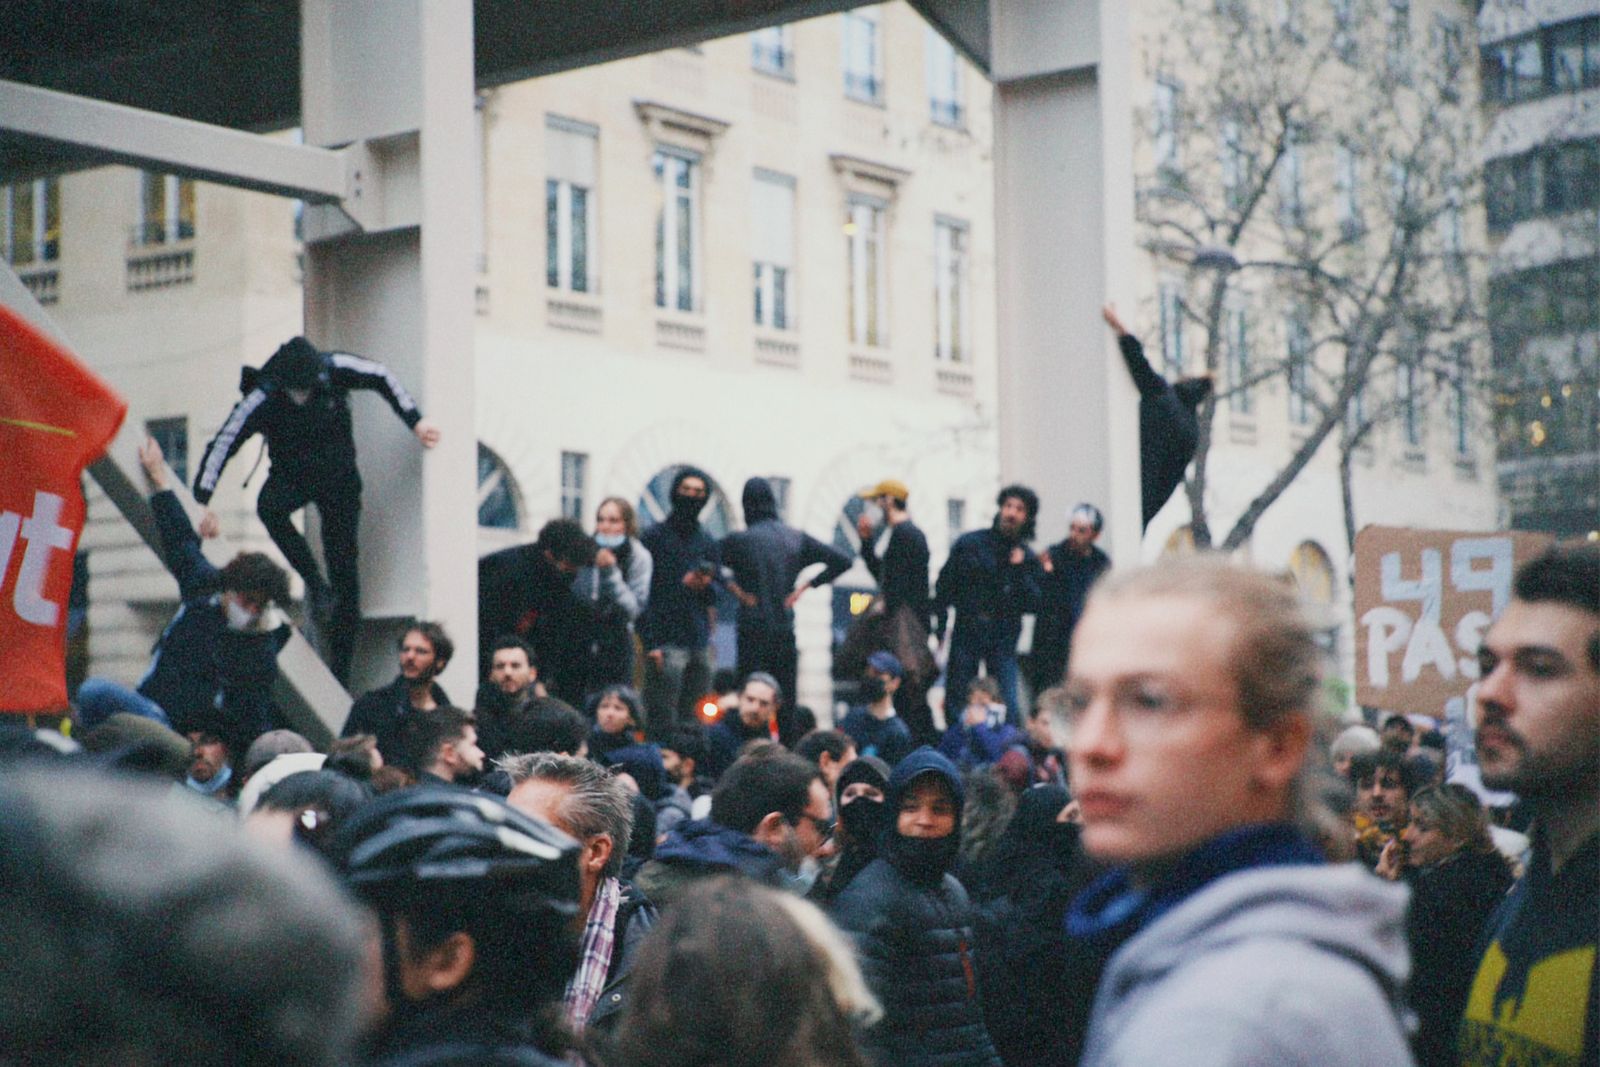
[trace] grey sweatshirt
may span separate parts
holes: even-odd
[[[1281,866],[1244,871],[1216,880],[1139,932],[1113,955],[1099,984],[1080,1067],[1240,1066],[1381,1067],[1412,1064],[1406,1037],[1402,989],[1410,968],[1403,922],[1409,890],[1379,879],[1356,864],[1336,866]]]

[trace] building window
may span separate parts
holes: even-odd
[[[927,79],[931,118],[934,123],[958,128],[963,125],[965,116],[963,103],[961,70],[958,57],[952,45],[936,31],[929,27],[925,29]]]
[[[1546,93],[1542,48],[1538,34],[1525,37],[1500,43],[1484,50],[1484,67],[1483,80],[1488,98],[1495,102],[1508,104],[1536,98]]]
[[[953,544],[966,529],[966,501],[962,499],[951,498],[947,499],[946,514],[948,541]]]
[[[1230,117],[1222,120],[1220,128],[1220,172],[1225,201],[1229,209],[1238,210],[1244,207],[1249,173],[1249,157],[1245,151],[1242,124],[1237,118]]]
[[[754,291],[754,320],[757,325],[783,330],[794,328],[795,188],[794,179],[780,174],[758,170],[753,183],[752,220]]]
[[[843,49],[844,87],[846,96],[852,99],[875,104],[883,103],[884,84],[882,43],[879,11],[875,8],[866,8],[844,13],[843,18]]]
[[[1391,73],[1398,75],[1409,70],[1411,42],[1411,0],[1388,0],[1385,13],[1386,25],[1386,57]]]
[[[1354,9],[1354,0],[1332,0],[1333,27],[1333,43],[1335,52],[1342,61],[1348,64],[1354,64],[1359,52],[1356,36],[1356,15]]]
[[[1280,222],[1287,226],[1300,226],[1304,219],[1303,183],[1300,135],[1297,131],[1291,130],[1285,134],[1285,143],[1282,157],[1279,162],[1278,189]]]
[[[138,245],[164,244],[192,239],[195,234],[195,181],[175,176],[142,172],[140,178],[140,220],[136,229],[134,243]]]
[[[1549,89],[1554,92],[1569,92],[1600,86],[1600,18],[1593,17],[1571,21],[1547,28]]]
[[[1244,308],[1235,306],[1227,309],[1225,313],[1225,322],[1230,392],[1230,405],[1232,413],[1243,416],[1253,414],[1253,399],[1250,381],[1252,372],[1249,345],[1248,317]]]
[[[1407,360],[1397,370],[1397,395],[1403,440],[1409,448],[1420,448],[1423,442],[1422,425],[1422,407],[1420,393],[1420,371],[1414,360]]]
[[[946,219],[935,219],[935,306],[936,360],[960,364],[970,362],[967,340],[968,299],[968,230],[966,224]]]
[[[764,28],[750,34],[752,54],[752,67],[757,71],[790,79],[794,78],[794,55],[792,29],[788,24]]]
[[[547,116],[546,133],[547,180],[546,195],[547,286],[577,293],[590,293],[598,290],[597,250],[595,222],[597,179],[597,131],[594,127],[553,116]]]
[[[1292,425],[1305,426],[1311,422],[1311,343],[1309,327],[1304,318],[1298,315],[1290,318],[1286,323],[1287,375],[1289,416]]]
[[[1453,354],[1451,379],[1452,397],[1452,425],[1456,457],[1465,459],[1472,457],[1472,419],[1471,404],[1473,384],[1473,371],[1470,347],[1464,343],[1457,346]]]
[[[1485,168],[1486,204],[1489,228],[1499,233],[1521,221],[1600,207],[1600,137],[1538,147],[1528,152],[1490,161]]]
[[[178,483],[188,483],[188,441],[186,417],[178,416],[145,421],[146,434],[157,443],[168,465],[176,476]]]
[[[861,196],[849,200],[846,227],[850,287],[850,341],[859,345],[881,346],[887,344],[885,237],[885,204]]]
[[[1347,239],[1352,239],[1360,235],[1364,228],[1362,208],[1360,197],[1360,154],[1346,144],[1339,144],[1335,150],[1335,172],[1336,218],[1342,235]]]
[[[1464,196],[1459,184],[1452,183],[1446,188],[1445,202],[1439,217],[1441,247],[1445,255],[1458,260],[1463,256],[1465,250],[1464,237],[1463,206]]]
[[[699,163],[695,157],[657,149],[653,158],[653,167],[660,198],[656,224],[656,303],[658,307],[689,311],[697,310],[699,289],[699,230],[698,207]]]
[[[1163,281],[1158,287],[1159,319],[1159,332],[1164,370],[1168,377],[1181,377],[1185,366],[1184,349],[1183,298],[1181,288],[1175,281]]]
[[[1174,83],[1168,80],[1160,80],[1155,84],[1153,114],[1153,154],[1158,175],[1163,181],[1176,179],[1181,174],[1181,132],[1180,127],[1181,89]]]
[[[561,515],[566,518],[582,522],[585,515],[585,495],[587,476],[588,454],[562,451],[561,456]]]
[[[478,478],[477,504],[478,526],[483,527],[511,530],[519,529],[522,509],[520,493],[508,468],[498,455],[479,442],[477,450]]]
[[[16,267],[55,261],[59,254],[60,218],[60,190],[58,178],[48,178],[27,183],[21,183],[0,189],[4,198],[0,232],[6,261]]]

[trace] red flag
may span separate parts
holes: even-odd
[[[0,712],[32,713],[64,711],[67,705],[65,674],[65,632],[75,550],[86,512],[79,479],[85,466],[104,452],[126,416],[126,402],[66,351],[11,310],[0,305],[0,647],[6,664],[0,672]]]

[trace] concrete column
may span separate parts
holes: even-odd
[[[308,209],[305,294],[307,336],[320,347],[345,349],[386,363],[415,395],[423,412],[441,427],[444,440],[428,454],[377,397],[355,398],[356,434],[364,483],[361,558],[364,627],[351,682],[355,692],[394,676],[393,639],[400,621],[411,615],[442,621],[456,642],[456,656],[442,681],[457,703],[470,704],[476,685],[476,441],[474,427],[474,220],[478,159],[475,148],[472,0],[302,0],[302,115],[306,143],[330,148],[365,141],[375,174],[362,176],[364,230],[357,233],[334,207]]]
[[[1099,312],[1107,299],[1133,311],[1134,203],[1129,15],[1124,0],[990,0],[994,79],[999,352],[999,430],[1002,479],[1031,485],[1041,494],[1041,544],[1064,535],[1066,509],[1080,500],[1096,503],[1108,517],[1102,544],[1120,565],[1139,560],[1141,523],[1137,437],[1137,397]]]

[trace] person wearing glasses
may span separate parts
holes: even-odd
[[[829,915],[854,938],[865,978],[885,1011],[881,1020],[862,1034],[863,1045],[874,1062],[906,1067],[996,1067],[1000,1064],[981,1011],[973,950],[973,909],[961,884],[950,872],[958,857],[964,792],[960,774],[948,757],[924,746],[907,755],[893,770],[887,783],[879,855],[834,898]]]
[[[1320,692],[1323,652],[1290,584],[1200,556],[1109,578],[1093,591],[1074,638],[1062,709],[1074,798],[1081,808],[1083,848],[1110,869],[1069,904],[1065,930],[1104,962],[1087,1028],[1082,1066],[1251,1063],[1339,1065],[1410,1064],[1402,998],[1408,963],[1404,924],[1407,892],[1353,863],[1330,867],[1310,840],[1312,796],[1303,781]]]
[[[740,758],[722,774],[713,793],[709,818],[688,821],[667,835],[633,879],[639,890],[665,911],[695,883],[719,875],[739,875],[764,885],[803,894],[810,888],[819,855],[829,846],[835,827],[831,798],[816,765],[775,746]]]

